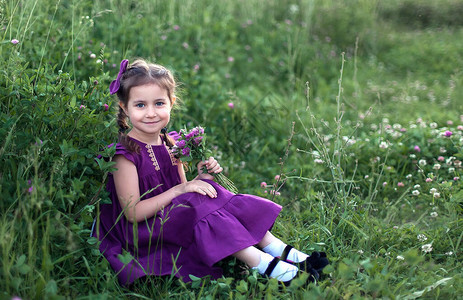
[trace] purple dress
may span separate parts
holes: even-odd
[[[174,198],[170,204],[152,218],[133,224],[127,221],[119,203],[113,178],[110,173],[107,186],[113,204],[101,205],[100,214],[93,234],[101,241],[100,250],[116,273],[121,284],[129,284],[138,278],[148,275],[168,275],[173,274],[186,282],[190,281],[189,274],[199,277],[210,275],[214,278],[222,277],[222,270],[214,264],[240,250],[258,243],[273,225],[281,209],[280,205],[261,197],[245,194],[234,194],[212,181],[207,181],[217,189],[217,198],[210,198],[197,193],[186,193]],[[130,152],[118,143],[116,147],[116,155],[122,155],[135,164],[138,174],[141,201],[159,194],[181,183],[176,160],[165,145],[148,145],[133,139],[140,147],[140,153]],[[120,255],[125,258],[121,262]],[[132,258],[128,263],[127,257]]]

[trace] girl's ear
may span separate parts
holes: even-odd
[[[173,106],[176,100],[176,96],[172,96],[172,103],[171,103]]]

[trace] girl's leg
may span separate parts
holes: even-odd
[[[284,250],[287,245],[268,231],[267,232],[261,241],[257,244],[264,252],[269,254],[275,257],[281,256]],[[289,251],[287,259],[294,262],[301,262],[307,259],[308,255],[293,248]]]
[[[252,246],[236,252],[233,256],[247,264],[250,268],[257,269],[260,274],[264,274],[274,257]],[[270,274],[270,278],[275,278],[281,281],[286,282],[291,280],[297,275],[298,269],[297,267],[291,264],[287,263],[283,261],[279,261],[276,265],[274,269]]]

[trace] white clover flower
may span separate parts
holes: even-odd
[[[437,192],[437,189],[435,188],[431,188],[429,192],[431,194],[433,194]]]
[[[432,251],[433,250],[432,245],[433,244],[426,244],[422,246],[421,249],[423,252],[428,253]]]
[[[441,168],[441,165],[437,163],[435,165],[434,163],[433,169],[438,170]]]
[[[415,154],[410,154],[409,157],[413,159],[417,157],[416,156]]]
[[[389,119],[387,118],[383,118],[382,121],[384,123],[389,123]]]
[[[407,176],[406,174],[406,179],[411,179],[412,178],[412,174],[408,174]]]
[[[418,164],[421,166],[425,166],[427,164],[426,160],[422,159],[420,160],[419,160]]]
[[[395,129],[401,129],[402,127],[402,125],[397,123],[395,123],[395,125],[394,123],[392,127]]]
[[[404,257],[399,255],[395,258],[397,258],[397,260],[402,260],[403,262],[404,258]]]
[[[422,187],[418,184],[417,184],[416,185],[415,184],[413,188],[415,189],[418,189]]]
[[[412,129],[417,128],[417,125],[415,124],[410,124],[410,128]]]
[[[453,173],[455,170],[456,169],[452,167],[451,166],[448,170],[449,173]]]
[[[321,164],[325,162],[321,159],[317,158],[315,160],[314,158],[314,163],[319,164]]]
[[[298,12],[299,10],[299,6],[295,4],[291,4],[293,5],[290,5],[289,9],[290,13],[294,14]]]
[[[359,254],[363,254],[365,252],[362,250],[358,250],[357,253]]]
[[[451,251],[447,252],[444,254],[450,256],[453,255],[453,252]]]
[[[387,142],[384,141],[380,143],[379,147],[382,149],[387,149],[389,146]]]
[[[446,147],[440,147],[440,153],[445,153],[448,151],[444,148]]]
[[[412,195],[416,196],[420,195],[420,192],[417,190],[413,190],[412,193]]]
[[[433,195],[434,198],[440,198],[440,193],[439,192],[435,192]]]
[[[423,234],[419,234],[418,233],[417,238],[420,242],[423,242],[427,240],[427,237]]]
[[[431,212],[430,215],[431,217],[436,218],[438,215],[438,213],[436,212]]]
[[[429,124],[430,128],[434,129],[438,127],[438,124],[434,122],[433,122]]]

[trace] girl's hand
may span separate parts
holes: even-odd
[[[187,182],[183,184],[185,193],[190,192],[195,192],[200,194],[209,196],[211,198],[216,198],[217,196],[217,192],[214,187],[210,184],[204,181],[200,180],[193,180]]]
[[[214,178],[212,175],[208,174],[209,173],[216,174],[217,174],[223,171],[223,169],[217,161],[213,157],[209,157],[209,159],[208,160],[199,162],[197,166],[198,172],[198,178],[201,179],[206,179],[213,180]],[[208,173],[207,173],[203,173],[203,170],[202,170],[204,166],[206,166]]]

